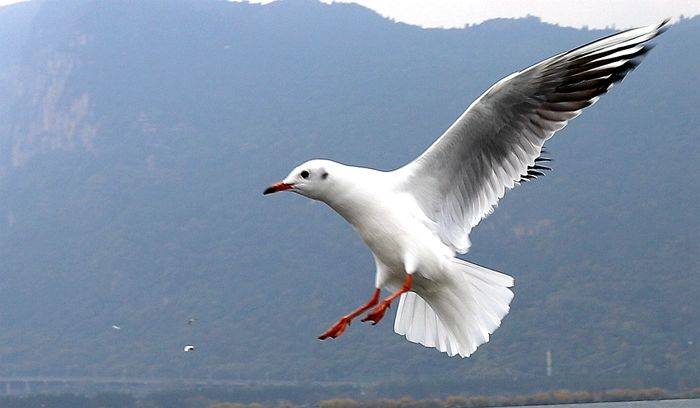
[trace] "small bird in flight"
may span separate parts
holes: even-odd
[[[546,158],[541,156],[544,143],[638,65],[651,46],[647,42],[663,32],[669,21],[660,24],[627,30],[554,56],[497,82],[481,96],[422,154],[409,164],[392,171],[382,171],[345,165],[327,160],[311,160],[297,167],[284,180],[265,189],[264,194],[291,191],[327,204],[351,224],[371,250],[376,264],[375,291],[368,302],[344,316],[318,338],[323,339],[340,337],[354,318],[369,310],[363,321],[379,322],[393,301],[400,298],[393,330],[410,340],[452,355],[469,356],[499,327],[512,299],[512,277],[457,258],[455,253],[466,253],[470,247],[469,232],[484,218],[490,214],[505,191],[521,183],[544,175]],[[380,302],[381,288],[392,292]]]
[[[111,328],[113,328],[115,330],[121,330],[121,327],[117,325],[112,325]]]
[[[197,321],[197,318],[195,317],[188,319],[187,324],[190,325],[191,325]]]
[[[188,345],[190,344],[186,345],[185,344],[183,351],[186,352],[190,352],[195,351],[195,346],[193,345]]]

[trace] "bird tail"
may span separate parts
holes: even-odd
[[[512,277],[454,257],[446,282],[441,284],[437,290],[422,294],[423,298],[414,292],[407,292],[401,296],[394,326],[395,332],[406,337],[409,341],[422,344],[427,347],[433,347],[452,356],[459,354],[462,357],[468,357],[482,344],[489,341],[489,337],[500,325],[502,319],[508,313],[513,294],[509,288],[515,283]]]

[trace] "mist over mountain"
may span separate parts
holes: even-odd
[[[459,30],[424,29],[392,22],[360,6],[289,0],[262,5],[209,0],[156,0],[145,2],[76,0],[44,1],[0,7],[0,375],[115,376],[290,380],[490,383],[544,382],[546,350],[552,350],[556,385],[574,388],[598,381],[624,384],[681,386],[700,379],[700,313],[699,130],[700,18],[675,23],[636,71],[546,144],[555,170],[506,194],[496,211],[472,232],[472,247],[466,258],[516,277],[515,297],[510,313],[492,339],[468,359],[452,358],[402,339],[392,331],[393,313],[375,328],[356,322],[340,340],[322,342],[315,339],[329,324],[370,297],[374,282],[374,266],[369,252],[345,221],[322,205],[290,194],[262,198],[261,191],[305,159],[320,157],[383,169],[396,168],[418,155],[492,83],[542,59],[610,33],[602,30],[579,30],[544,24],[537,19],[497,20]],[[197,344],[197,353],[182,353],[183,344]]]

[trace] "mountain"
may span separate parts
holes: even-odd
[[[384,169],[396,168],[422,152],[482,91],[501,78],[553,54],[605,35],[610,31],[569,29],[542,23],[537,19],[496,20],[458,30],[423,29],[390,21],[360,6],[288,0],[262,5],[209,0],[159,0],[147,1],[47,0],[0,7],[0,375],[111,376],[349,382],[381,382],[413,392],[417,384],[496,389],[630,385],[695,386],[700,373],[699,234],[698,89],[700,18],[675,23],[636,71],[547,144],[555,171],[508,193],[496,211],[472,232],[473,247],[466,258],[516,276],[516,296],[510,313],[490,341],[468,359],[451,358],[393,335],[391,316],[374,328],[356,322],[340,340],[320,342],[315,337],[344,313],[365,301],[373,290],[374,268],[370,253],[343,220],[321,205],[290,194],[263,198],[261,191],[301,162],[314,156]],[[545,353],[552,351],[554,376],[545,378]],[[184,343],[198,345],[197,353],[182,353]]]

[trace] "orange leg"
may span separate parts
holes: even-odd
[[[402,294],[407,292],[411,290],[413,281],[412,275],[407,275],[406,279],[404,283],[400,289],[389,296],[383,300],[369,313],[362,319],[362,322],[368,321],[372,321],[372,325],[376,325],[383,317],[386,311],[390,306],[393,300],[398,297]]]
[[[372,298],[367,303],[341,318],[337,323],[332,326],[325,332],[318,337],[320,340],[324,340],[328,338],[336,338],[343,334],[343,333],[354,318],[358,316],[367,310],[378,304],[380,296],[380,289],[376,289],[373,294]]]

